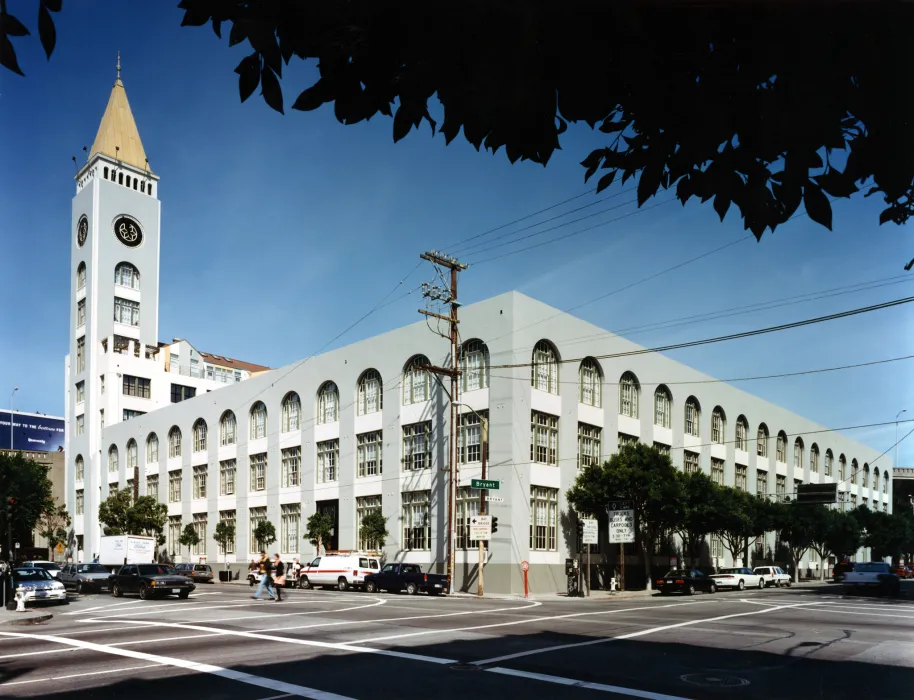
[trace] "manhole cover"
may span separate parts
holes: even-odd
[[[451,665],[448,667],[455,670],[472,671],[478,671],[483,670],[483,667],[480,665],[468,663],[456,663]]]
[[[746,686],[751,683],[746,679],[728,675],[710,672],[712,673],[697,673],[687,674],[680,677],[684,682],[705,687],[722,688],[732,688]]]

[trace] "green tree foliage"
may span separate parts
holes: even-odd
[[[132,492],[127,489],[115,489],[109,491],[109,496],[99,504],[98,515],[99,522],[104,526],[103,531],[105,535],[138,534],[130,532],[130,522],[129,515],[132,505]]]
[[[719,509],[718,527],[715,531],[720,537],[735,561],[747,553],[749,540],[762,536],[776,526],[776,506],[763,498],[759,498],[741,490],[730,487],[719,487],[721,495],[720,500],[722,504]],[[750,565],[746,560],[745,565]]]
[[[360,537],[368,549],[376,550],[384,547],[389,533],[386,526],[387,519],[382,515],[380,511],[372,511],[363,518],[360,528]]]
[[[683,510],[683,493],[680,472],[673,466],[669,457],[652,446],[638,443],[624,446],[603,465],[585,467],[577,477],[573,486],[567,493],[567,499],[576,511],[583,513],[605,513],[608,502],[613,498],[632,500],[638,534],[638,546],[644,558],[644,569],[647,580],[651,578],[650,557],[663,534],[678,528]]]
[[[217,524],[214,531],[213,536],[223,554],[227,553],[228,545],[234,542],[236,535],[236,530],[234,522],[224,520],[220,520]],[[226,561],[226,569],[228,566],[227,559]]]
[[[190,557],[190,549],[200,543],[200,538],[193,524],[190,523],[185,526],[179,539],[180,544],[188,548],[188,557]]]
[[[329,515],[319,512],[315,512],[307,520],[304,538],[317,548],[318,555],[320,554],[322,546],[326,551],[325,543],[331,541],[333,526],[333,520]]]
[[[819,513],[814,506],[808,506],[793,503],[789,504],[781,504],[777,507],[776,520],[779,539],[788,547],[794,571],[794,580],[799,581],[799,561],[812,546],[815,538],[815,530]]]
[[[0,503],[6,504],[8,498],[13,497],[17,499],[12,518],[12,533],[14,541],[30,541],[32,532],[45,512],[55,507],[47,467],[25,457],[20,453],[0,454]],[[4,507],[0,513],[4,531],[7,526]],[[7,543],[3,542],[4,551]]]
[[[254,538],[257,543],[259,548],[264,551],[276,541],[276,533],[274,525],[266,519],[258,523],[254,530]]]
[[[165,541],[164,530],[167,520],[167,505],[157,502],[152,496],[140,496],[128,510],[128,530],[129,534],[152,536],[156,537],[158,545],[163,545]]]
[[[52,556],[55,548],[60,544],[66,544],[68,535],[68,529],[71,523],[71,519],[67,511],[65,506],[61,504],[47,509],[42,513],[38,525],[39,535],[47,540],[47,544]]]
[[[721,519],[725,511],[724,492],[705,472],[700,471],[681,475],[683,494],[679,525],[675,528],[683,542],[683,552],[689,561],[689,565],[695,565],[700,555],[699,547],[709,533],[716,532],[721,528]]]
[[[910,518],[902,514],[890,514],[879,512],[870,512],[866,526],[865,545],[872,548],[872,558],[880,560],[886,557],[891,557],[897,562],[901,555],[911,547],[911,542],[914,537],[914,529]]]

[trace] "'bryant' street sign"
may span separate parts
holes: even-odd
[[[497,480],[493,480],[471,479],[471,488],[496,490],[500,488],[500,482]]]

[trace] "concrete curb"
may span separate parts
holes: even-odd
[[[53,618],[53,613],[43,613],[41,614],[29,615],[22,617],[16,617],[9,619],[4,619],[0,618],[0,626],[20,626],[37,624],[49,621]]]

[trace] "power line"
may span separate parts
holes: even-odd
[[[914,429],[913,429],[899,439],[892,445],[875,458],[872,462],[865,463],[865,465],[873,465],[880,459],[902,442],[909,436],[914,433]],[[857,476],[852,472],[850,477],[848,477],[838,482],[839,485]],[[885,472],[885,477],[888,477],[888,472]],[[894,463],[893,468],[897,467],[898,465]],[[902,422],[911,422],[909,419]]]

